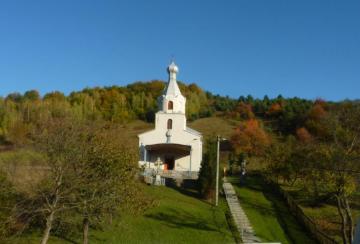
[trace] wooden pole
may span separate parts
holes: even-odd
[[[220,136],[217,136],[217,155],[216,172],[216,198],[215,205],[218,206],[218,202],[219,188],[219,159],[220,143]]]

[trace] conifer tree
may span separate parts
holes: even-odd
[[[206,143],[205,153],[203,157],[199,174],[198,182],[199,186],[199,191],[200,195],[206,199],[211,199],[214,195],[216,180],[216,158],[217,148],[216,139],[208,139]],[[215,136],[212,138],[216,138]]]

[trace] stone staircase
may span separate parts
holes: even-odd
[[[261,239],[257,237],[249,221],[239,202],[235,191],[231,183],[226,182],[226,179],[224,179],[223,187],[226,197],[227,202],[229,207],[234,221],[241,236],[243,244],[244,243],[261,243]]]

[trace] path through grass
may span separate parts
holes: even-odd
[[[265,242],[297,243],[308,243],[306,244],[316,243],[304,230],[297,222],[295,218],[291,214],[285,204],[279,196],[271,192],[270,188],[266,186],[259,176],[248,176],[244,182],[240,184],[240,182],[237,177],[230,177],[229,182],[233,183],[235,189],[239,198],[241,205],[246,213],[255,231],[257,236],[261,238]]]

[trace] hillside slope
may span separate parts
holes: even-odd
[[[216,208],[212,205],[196,198],[185,195],[174,189],[166,187],[158,187],[143,185],[146,195],[150,196],[156,201],[157,205],[149,209],[144,213],[139,215],[135,215],[126,212],[113,219],[113,223],[104,225],[103,229],[90,229],[90,234],[89,238],[91,243],[107,243],[111,244],[124,243],[215,243],[234,243],[234,240],[225,217],[226,204],[221,198],[220,207]],[[23,244],[39,243],[41,234],[39,231],[12,239],[10,243]],[[81,231],[74,230],[76,236],[72,235],[63,239],[58,237],[52,236],[49,242],[50,244],[65,243],[81,243]]]
[[[230,138],[238,122],[236,122],[217,117],[210,117],[208,118],[202,118],[188,123],[189,127],[198,131],[201,132],[204,138],[205,139],[212,136],[220,135],[226,138]],[[132,147],[132,148],[137,149],[138,145],[138,139],[137,135],[146,131],[153,129],[156,126],[152,123],[147,123],[143,121],[139,120],[134,120],[136,121],[129,122],[118,128],[118,135],[122,137],[125,144]]]
[[[202,118],[189,123],[188,126],[192,128],[201,132],[204,138],[207,138],[211,136],[220,135],[226,138],[230,138],[236,126],[239,122],[223,119],[225,118],[213,117],[209,117],[207,118]]]

